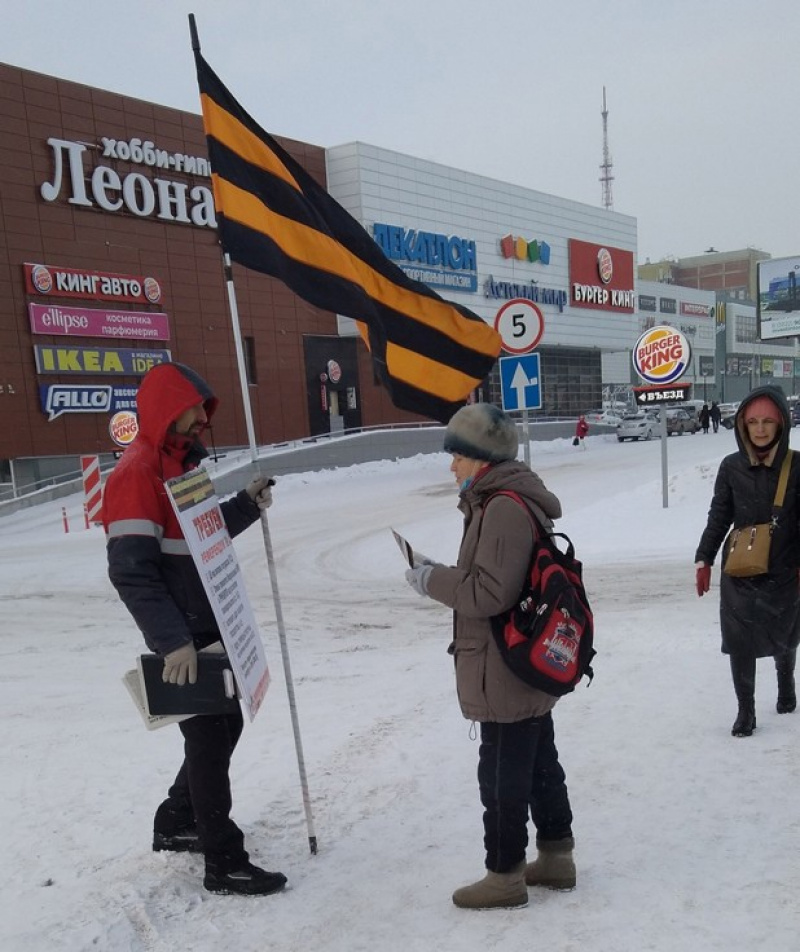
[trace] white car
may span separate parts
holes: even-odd
[[[588,423],[593,423],[604,424],[612,426],[618,425],[622,420],[622,415],[613,410],[595,410],[586,412],[585,418]]]
[[[739,402],[733,403],[720,403],[719,408],[721,413],[721,417],[720,421],[722,426],[728,429],[732,429],[734,425],[734,418],[739,406]]]
[[[633,441],[644,440],[650,440],[657,431],[658,421],[653,415],[645,412],[625,415],[617,427],[617,441],[622,442],[628,439]]]

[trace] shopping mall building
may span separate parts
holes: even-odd
[[[211,383],[221,400],[212,435],[216,447],[246,446],[248,435],[228,293],[217,239],[208,161],[200,116],[0,64],[0,447],[0,482],[35,483],[56,470],[75,469],[78,455],[117,452],[140,377],[153,363],[172,358],[192,366]],[[635,218],[357,142],[328,149],[281,138],[280,143],[355,217],[398,267],[491,322],[510,300],[525,298],[539,310],[544,328],[540,342],[542,414],[569,416],[600,404],[605,392],[631,384],[630,349],[656,315],[691,329],[696,358],[689,380],[701,384],[700,357],[715,358],[714,294],[700,289],[637,287]],[[255,438],[258,444],[273,444],[354,428],[415,421],[415,417],[395,409],[373,377],[369,357],[350,320],[308,305],[278,281],[233,265],[235,296]],[[501,402],[499,376],[495,369],[479,397]]]

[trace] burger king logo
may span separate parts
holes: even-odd
[[[144,295],[149,302],[154,304],[159,302],[161,299],[161,289],[158,281],[154,277],[144,277],[143,286]]]
[[[53,287],[53,279],[49,270],[44,265],[35,265],[31,270],[31,280],[33,285],[38,292],[44,294],[49,294]]]
[[[136,415],[132,412],[126,410],[115,413],[111,418],[109,424],[109,433],[113,441],[120,446],[126,446],[133,442],[138,433],[138,421]]]
[[[613,262],[611,254],[606,248],[600,248],[597,257],[597,262],[598,274],[602,283],[607,285],[613,277]]]
[[[337,383],[341,380],[342,372],[340,365],[334,360],[329,360],[327,363],[327,373],[332,383]]]
[[[659,325],[642,334],[635,346],[632,356],[633,366],[639,376],[649,383],[667,385],[679,379],[687,371],[691,355],[689,342],[683,334],[674,328],[664,325]]]

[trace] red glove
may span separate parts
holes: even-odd
[[[701,597],[709,591],[711,578],[711,566],[702,562],[696,564],[696,588],[698,596]]]

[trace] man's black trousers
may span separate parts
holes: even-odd
[[[157,810],[154,823],[155,831],[170,835],[196,823],[206,859],[220,868],[236,868],[249,858],[244,848],[244,835],[230,817],[232,802],[229,775],[231,757],[242,732],[243,722],[241,711],[223,715],[201,715],[179,722],[179,728],[184,738],[184,760],[166,799]]]
[[[554,841],[571,837],[572,815],[563,771],[555,745],[552,715],[548,714],[514,723],[481,722],[481,741],[479,753],[478,778],[481,802],[484,807],[484,843],[486,851],[486,868],[494,872],[507,872],[523,860],[528,842],[527,824],[529,812],[537,832],[537,841]]]

